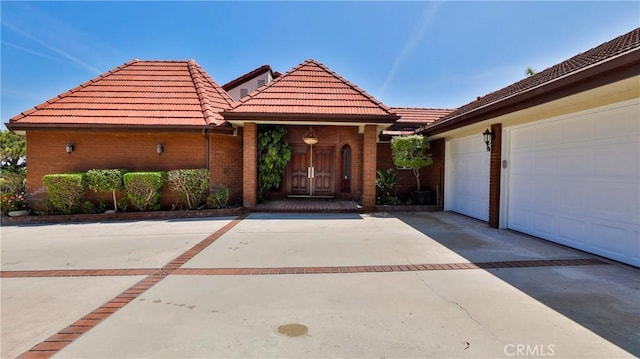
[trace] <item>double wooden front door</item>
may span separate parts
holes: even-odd
[[[334,150],[333,146],[313,146],[313,165],[315,172],[315,176],[313,179],[313,196],[332,196],[334,193]],[[308,175],[308,168],[311,163],[311,155],[310,146],[306,145],[294,145],[292,157],[288,169],[288,192],[292,195],[310,195],[310,182]]]

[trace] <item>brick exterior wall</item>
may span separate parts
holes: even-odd
[[[219,134],[209,134],[205,136],[198,132],[108,131],[51,131],[27,131],[27,156],[28,160],[27,187],[29,205],[34,208],[41,207],[41,201],[45,199],[46,190],[42,182],[42,177],[46,174],[72,172],[80,172],[92,169],[122,168],[133,171],[166,171],[182,168],[210,168],[211,185],[224,184],[230,187],[230,203],[238,203],[242,199],[242,137]],[[162,209],[171,209],[177,201],[177,195],[166,186],[162,189],[161,205]],[[111,194],[99,195],[87,191],[87,200],[101,198],[111,204]],[[74,150],[70,155],[65,152],[65,143],[73,143]],[[156,152],[156,144],[163,144],[164,151],[160,156]],[[209,163],[207,166],[207,137],[209,141]],[[124,197],[124,193],[117,193],[119,198]]]
[[[83,171],[94,169],[122,168],[133,171],[166,171],[178,168],[206,168],[205,153],[206,140],[200,132],[144,132],[136,131],[118,132],[96,131],[52,131],[27,131],[27,156],[28,160],[27,187],[29,205],[37,209],[45,197],[46,190],[41,180],[45,174]],[[170,208],[176,201],[176,195],[165,186],[162,193],[161,204],[162,208]],[[70,155],[65,152],[65,143],[73,143],[74,150]],[[160,156],[156,152],[156,144],[163,144],[164,151]],[[109,195],[103,198],[109,201]],[[124,196],[120,192],[119,197]]]
[[[438,190],[439,201],[439,205],[443,205],[444,191],[445,139],[438,139],[430,142],[429,143],[433,161],[433,165],[421,169],[420,174],[420,178],[421,188],[425,189]],[[402,199],[406,199],[410,197],[410,193],[416,189],[416,182],[414,174],[411,170],[398,170],[397,196]],[[377,145],[377,169],[385,170],[389,168],[395,168],[392,155],[390,142],[384,142]]]
[[[492,145],[490,156],[490,168],[489,191],[489,218],[488,223],[490,227],[499,228],[500,198],[501,166],[501,144],[502,124],[492,124],[491,129],[495,135]]]
[[[251,208],[255,207],[257,200],[256,192],[257,186],[257,155],[256,151],[257,147],[257,127],[256,123],[244,122],[243,137],[243,157],[242,166],[243,206],[247,208]]]
[[[238,135],[234,136],[223,134],[209,134],[210,144],[209,160],[210,176],[210,183],[212,187],[219,185],[226,185],[229,189],[229,202],[231,205],[242,204],[243,198],[243,187],[242,182],[243,180],[242,169],[243,160],[242,129],[239,129]]]
[[[363,177],[362,184],[363,188],[362,195],[362,201],[363,209],[368,212],[375,211],[376,203],[376,188],[375,181],[376,177],[377,153],[377,127],[374,125],[365,125],[363,151]]]

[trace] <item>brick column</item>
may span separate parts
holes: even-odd
[[[495,228],[499,228],[500,198],[501,166],[501,144],[502,124],[491,124],[491,129],[495,135],[492,145],[490,156],[490,168],[489,191],[489,217],[488,222],[490,227]]]
[[[364,131],[363,152],[363,193],[362,202],[364,211],[367,212],[375,211],[376,201],[376,174],[377,152],[377,127],[374,125],[365,125]]]
[[[243,185],[243,206],[246,208],[254,208],[256,204],[257,180],[257,127],[256,123],[245,123],[243,131],[243,173],[242,177]]]

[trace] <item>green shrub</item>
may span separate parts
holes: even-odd
[[[263,201],[266,197],[269,190],[279,188],[287,166],[292,156],[292,148],[288,144],[286,140],[287,131],[285,127],[277,125],[258,125],[257,152],[258,182],[257,195],[259,201]]]
[[[176,191],[180,199],[184,201],[188,209],[196,208],[203,200],[209,186],[209,171],[206,169],[180,169],[167,172],[167,181],[170,185],[172,190]]]
[[[115,192],[123,189],[123,174],[127,171],[119,169],[93,169],[86,172],[85,177],[86,184],[89,189],[95,192],[106,192],[111,191],[112,193],[114,204],[114,210],[118,210],[118,206]]]
[[[150,209],[155,210],[159,209],[160,190],[164,184],[166,176],[166,172],[130,172],[123,175],[124,185],[128,199],[133,207],[140,211],[145,211]]]
[[[86,214],[93,214],[98,213],[97,210],[96,206],[90,201],[84,201],[81,206],[80,211],[81,213]]]
[[[210,208],[215,208],[219,209],[228,207],[229,195],[229,188],[225,185],[221,185],[214,188],[213,192],[208,195],[207,200],[207,206]]]
[[[377,170],[376,186],[378,190],[377,204],[384,205],[394,205],[398,203],[397,196],[392,192],[397,183],[397,172],[394,168],[390,168],[385,171]]]
[[[48,200],[55,209],[65,214],[77,213],[80,209],[82,196],[85,190],[85,184],[82,173],[71,173],[67,174],[50,174],[43,176],[43,182],[47,189]]]
[[[17,210],[21,210],[26,208],[25,196],[26,184],[26,173],[24,169],[20,169],[16,170],[12,169],[3,169],[0,173],[0,210],[2,213],[6,213]]]
[[[420,191],[420,169],[434,163],[428,151],[429,147],[427,138],[422,135],[410,135],[408,136],[399,136],[391,139],[391,146],[394,163],[397,167],[404,168],[411,168],[416,179],[417,187],[417,191]]]

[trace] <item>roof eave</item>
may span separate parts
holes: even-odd
[[[198,131],[205,130],[211,132],[216,132],[231,133],[235,130],[227,123],[221,126],[211,125],[134,125],[112,124],[66,124],[44,123],[29,123],[9,122],[4,124],[9,130],[16,131],[41,130],[63,130],[72,129],[95,130],[175,130]]]
[[[274,120],[298,121],[302,122],[306,120],[328,120],[332,122],[361,122],[381,124],[393,124],[400,117],[395,115],[371,115],[349,114],[315,114],[293,113],[258,113],[236,112],[221,112],[222,116],[229,122],[237,122],[242,120],[260,122],[268,122]]]
[[[640,75],[640,47],[611,59],[606,60],[562,77],[540,85],[531,89],[497,101],[446,120],[419,128],[415,132],[431,136],[510,113],[558,99],[635,76]]]

